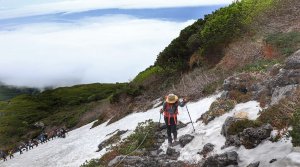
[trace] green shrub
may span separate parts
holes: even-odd
[[[118,145],[112,147],[110,152],[105,153],[100,159],[94,159],[89,162],[87,162],[82,165],[92,165],[90,166],[80,166],[83,167],[90,167],[107,166],[109,162],[119,155],[133,155],[136,153],[134,152],[139,146],[139,149],[144,149],[148,150],[154,146],[155,139],[155,132],[157,128],[157,125],[151,120],[147,120],[144,122],[139,123],[134,132]],[[119,138],[112,138],[113,142],[117,139],[118,140]]]
[[[222,82],[221,81],[217,81],[215,82],[210,83],[206,85],[205,85],[202,91],[203,95],[205,96],[210,95],[216,92],[216,91],[222,84]]]
[[[276,48],[282,55],[289,56],[300,48],[300,32],[290,32],[286,33],[277,33],[269,35],[266,39],[266,43],[269,44],[270,44]]]
[[[228,129],[228,134],[231,135],[235,135],[243,131],[244,129],[252,127],[252,128],[256,128],[262,126],[262,123],[258,121],[249,120],[247,119],[242,119],[244,120],[239,120],[232,124]]]
[[[133,152],[139,146],[140,146],[139,149],[148,149],[154,146],[155,138],[155,132],[157,127],[156,126],[152,120],[147,120],[147,121],[139,123],[137,127],[134,131],[134,133],[129,136],[124,142],[123,141],[119,147],[118,145],[118,149],[121,154],[126,155]]]
[[[267,69],[280,62],[277,60],[259,60],[254,63],[246,65],[241,69],[238,71],[243,72],[266,72]]]
[[[292,123],[293,128],[290,132],[290,134],[292,138],[292,143],[294,147],[300,146],[300,109],[297,109],[295,113],[293,114]]]
[[[163,73],[163,69],[161,67],[157,66],[151,66],[149,67],[145,70],[141,72],[136,76],[132,82],[132,83],[137,84],[143,84],[144,82],[145,81],[152,76],[159,75]]]
[[[223,49],[229,43],[244,34],[251,31],[250,26],[251,24],[259,15],[275,5],[276,0],[242,0],[233,3],[226,7],[221,8],[212,13],[213,14],[206,15],[204,19],[200,19],[190,26],[181,31],[180,36],[172,41],[158,56],[155,64],[165,69],[171,70],[175,70],[171,72],[184,71],[189,69],[189,61],[193,53],[197,52],[200,57],[200,60],[213,64],[220,60],[223,56]]]

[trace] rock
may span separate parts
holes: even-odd
[[[239,133],[240,140],[242,144],[243,145],[248,149],[254,148],[258,145],[264,140],[270,137],[271,133],[273,129],[273,128],[270,124],[266,124],[258,128],[250,128],[244,129],[242,133]]]
[[[293,69],[289,70],[285,69],[281,69],[278,75],[277,75],[269,81],[268,82],[268,86],[270,90],[277,87],[284,87],[288,85],[292,85],[299,84],[300,82],[300,69]]]
[[[181,146],[182,147],[183,147],[187,144],[191,142],[194,138],[194,136],[187,134],[185,135],[184,135],[179,138],[179,142]]]
[[[277,161],[277,159],[273,159],[268,163],[272,163],[276,161]]]
[[[277,104],[280,100],[288,96],[292,96],[294,91],[300,86],[298,85],[286,85],[288,86],[280,87],[276,87],[273,92],[271,100],[271,105]]]
[[[231,135],[226,137],[226,141],[224,146],[221,148],[225,148],[231,146],[239,147],[239,146],[243,145],[246,147],[244,148],[250,149],[254,148],[258,145],[264,140],[270,137],[273,127],[269,124],[265,124],[260,127],[256,128],[252,128],[252,127],[244,129],[243,131],[236,135]]]
[[[221,134],[225,136],[226,138],[228,135],[228,130],[231,125],[237,121],[239,120],[241,120],[233,117],[227,117],[222,127]]]
[[[187,124],[182,123],[184,122],[179,121],[177,125],[177,129],[179,129],[183,128],[187,126]]]
[[[98,150],[95,152],[98,152],[102,150],[104,148],[119,141],[120,140],[120,136],[126,133],[128,130],[117,130],[117,133],[113,135],[109,138],[105,140],[98,145]]]
[[[288,57],[285,63],[285,67],[283,68],[288,69],[300,69],[300,50],[299,50],[292,55],[293,56]]]
[[[226,148],[230,146],[240,147],[242,144],[239,137],[237,136],[239,135],[230,135],[226,137],[225,145],[221,148],[223,149]]]
[[[207,158],[204,163],[203,166],[204,167],[223,167],[231,165],[238,165],[238,154],[234,151],[230,152],[227,152],[222,154],[218,154]]]
[[[205,144],[201,152],[198,153],[201,155],[203,155],[203,157],[207,157],[208,153],[209,153],[214,150],[214,145],[210,143],[206,143],[208,144]]]
[[[181,154],[174,149],[175,148],[168,147],[166,152],[167,158],[167,159],[176,160],[177,160],[177,159],[180,155]]]
[[[142,161],[143,159],[141,157],[137,156],[127,156],[125,159],[125,156],[121,155],[122,156],[118,156],[116,157],[108,163],[108,166],[111,167],[109,166],[114,166],[121,162],[122,160],[122,163],[129,165],[133,165],[137,163]]]
[[[209,110],[203,114],[202,113],[201,117],[196,121],[203,120],[201,121],[207,125],[209,122],[222,115],[234,108],[235,104],[236,106],[236,101],[228,99],[226,99],[218,98],[217,100],[212,103]]]
[[[244,112],[242,111],[240,112],[234,113],[234,118],[241,119],[248,119],[248,114],[249,116],[248,112]]]
[[[260,163],[259,160],[258,162],[252,163],[247,166],[248,167],[259,167]]]

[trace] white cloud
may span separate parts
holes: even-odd
[[[31,16],[36,15],[53,13],[62,12],[77,12],[90,10],[97,9],[120,8],[120,9],[151,8],[175,7],[198,6],[209,5],[228,4],[232,3],[233,0],[64,0],[64,1],[48,3],[40,4],[29,5],[15,9],[5,10],[0,11],[0,18],[10,18],[26,16]],[[22,1],[24,0],[19,0]]]
[[[47,86],[61,86],[85,83],[100,82],[122,82],[134,77],[137,73],[154,63],[157,54],[161,51],[169,44],[171,40],[178,36],[179,31],[194,21],[188,21],[183,23],[155,20],[146,20],[134,18],[126,16],[111,16],[91,19],[81,20],[76,23],[49,23],[24,25],[11,31],[0,31],[0,81],[13,85],[42,87]]]

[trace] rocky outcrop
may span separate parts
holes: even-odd
[[[177,167],[181,167],[185,165],[185,163],[177,160],[181,153],[177,150],[171,147],[167,148],[166,153],[163,153],[163,150],[160,149],[161,145],[164,143],[167,138],[167,131],[166,127],[162,124],[156,123],[157,127],[158,127],[155,133],[155,140],[153,145],[152,148],[146,149],[148,150],[143,149],[139,149],[134,152],[142,156],[132,156],[130,155],[125,157],[124,155],[120,155],[116,157],[112,160],[110,161],[108,166],[115,166],[118,164],[125,166],[132,167],[158,167],[156,166],[164,167],[168,167],[172,166]],[[183,145],[185,145],[191,141],[194,137],[194,136],[189,135],[185,135],[181,137],[180,138],[178,143],[182,142]],[[181,128],[187,126],[181,122],[179,122],[179,126],[177,128]]]
[[[291,96],[292,96],[295,91],[299,86],[300,85],[286,85],[288,86],[280,87],[276,87],[273,91],[271,99],[271,103],[269,104],[273,105],[277,104],[280,100],[286,97]]]
[[[283,98],[290,95],[293,91],[295,87],[299,87],[300,81],[300,50],[299,50],[288,58],[283,65],[277,64],[270,68],[266,72],[246,73],[242,73],[229,77],[224,81],[223,88],[224,92],[222,96],[224,98],[236,99],[237,101],[241,102],[249,100],[255,100],[262,101],[263,98],[264,103],[273,105]]]
[[[197,121],[201,120],[203,123],[207,125],[210,121],[214,120],[215,118],[220,116],[233,109],[236,104],[236,101],[228,99],[224,99],[220,98],[218,99],[212,103],[209,110],[203,114],[201,116]]]
[[[242,145],[246,147],[244,148],[250,149],[254,148],[258,145],[264,140],[270,137],[273,127],[269,124],[265,124],[260,127],[256,128],[252,128],[252,127],[244,129],[244,130],[236,135],[230,135],[226,137],[225,147],[224,145],[223,148],[229,147],[230,146],[234,146],[238,147]]]
[[[203,149],[199,152],[197,153],[203,156],[205,158],[206,158],[208,154],[214,150],[214,145],[210,143],[208,143],[204,145]]]
[[[248,167],[259,167],[260,163],[261,162],[254,162],[256,163],[252,163],[247,166]]]
[[[194,138],[194,136],[187,134],[185,135],[184,135],[179,138],[179,142],[181,146],[182,147],[183,147],[187,144],[191,142]]]
[[[98,150],[95,152],[98,152],[102,150],[104,148],[108,146],[118,142],[120,140],[120,136],[126,133],[128,130],[117,130],[117,133],[115,134],[109,138],[105,140],[98,145]]]
[[[298,51],[293,54],[293,55],[288,58],[287,59],[285,63],[285,69],[300,69],[300,50],[298,50]]]
[[[207,158],[204,163],[202,167],[222,167],[231,166],[229,165],[237,166],[238,164],[238,154],[234,151],[232,152],[228,152],[221,154],[215,155]]]
[[[240,119],[232,117],[227,117],[223,125],[221,130],[221,134],[226,137],[230,135],[228,135],[228,130],[230,126],[239,120],[240,120]]]

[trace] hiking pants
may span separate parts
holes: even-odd
[[[170,124],[169,126],[169,119],[168,117],[164,117],[165,123],[167,127],[168,142],[171,143],[172,143],[172,135],[170,134],[173,134],[174,140],[177,139],[177,129],[174,118],[172,116],[170,119]]]

